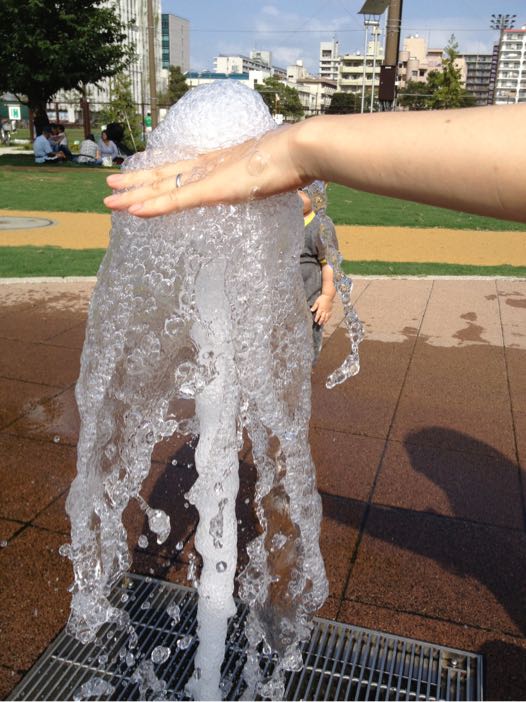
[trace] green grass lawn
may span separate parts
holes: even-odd
[[[71,163],[51,166],[34,164],[30,154],[0,155],[0,206],[7,209],[85,212],[108,212],[102,203],[103,197],[110,192],[104,181],[110,170],[101,168],[93,168]],[[377,225],[415,227],[440,227],[458,229],[500,230],[526,231],[526,224],[505,221],[455,212],[450,210],[368,194],[337,185],[331,185],[329,189],[329,204],[328,213],[336,224]]]

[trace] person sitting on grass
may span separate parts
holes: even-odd
[[[42,133],[33,141],[33,147],[35,158],[35,163],[39,164],[48,163],[58,163],[66,160],[66,155],[61,151],[54,152],[51,144],[49,140],[52,134],[50,125],[43,126]]]
[[[102,160],[101,155],[93,134],[89,134],[80,144],[79,149],[79,155],[76,159],[77,163],[98,166],[102,165]]]
[[[106,130],[103,130],[101,134],[101,138],[99,142],[99,147],[103,164],[104,166],[107,160],[111,164],[116,160],[114,159],[119,159],[120,155],[117,147],[114,142],[110,139]]]
[[[51,124],[50,126],[52,134],[49,140],[54,152],[62,152],[68,160],[73,160],[73,156],[68,146],[68,142],[64,126],[59,124]]]

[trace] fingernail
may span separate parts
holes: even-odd
[[[109,176],[106,178],[108,184],[114,183],[116,184],[120,182],[123,178],[123,176],[119,174],[113,174]]]
[[[107,207],[111,207],[112,205],[115,201],[115,197],[112,195],[104,198],[103,202]]]

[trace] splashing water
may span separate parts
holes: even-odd
[[[309,638],[312,614],[325,602],[328,587],[319,547],[321,508],[308,441],[311,363],[311,316],[306,304],[299,265],[304,233],[300,202],[295,192],[235,206],[214,206],[142,221],[125,213],[114,213],[110,244],[100,270],[91,303],[76,395],[81,418],[77,474],[66,503],[72,526],[71,550],[62,549],[72,560],[75,578],[68,630],[82,642],[93,641],[101,625],[109,621],[128,626],[122,611],[107,602],[111,588],[131,564],[121,515],[131,499],[138,499],[160,544],[171,531],[168,515],[147,505],[138,494],[151,466],[151,452],[158,441],[175,433],[199,436],[195,461],[198,477],[187,498],[200,512],[195,544],[203,563],[198,583],[198,647],[188,691],[195,699],[221,699],[220,676],[228,619],[235,614],[233,589],[237,558],[237,525],[235,505],[238,488],[238,447],[243,428],[250,436],[257,477],[254,505],[261,531],[247,548],[249,562],[240,577],[240,596],[250,608],[246,626],[248,653],[244,674],[249,698],[261,693],[276,699],[283,695],[285,671],[301,668],[300,644]],[[276,126],[259,94],[234,81],[219,81],[188,92],[170,111],[165,121],[152,133],[146,151],[131,158],[125,166],[131,170],[155,166],[260,136]],[[166,691],[155,675],[153,660],[146,660],[134,671],[143,694],[152,690],[160,700]],[[265,169],[269,160],[255,145],[246,167],[255,177]],[[262,678],[258,652],[263,644],[276,661],[271,677]],[[181,399],[195,401],[195,416],[191,421],[177,416]],[[351,291],[346,279],[335,277],[341,295]],[[357,371],[354,361],[333,380]],[[185,635],[176,645],[188,648],[193,638]],[[191,579],[196,579],[195,560],[191,560]],[[338,257],[328,249],[330,264]]]

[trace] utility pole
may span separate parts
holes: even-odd
[[[153,8],[153,0],[147,0],[147,14],[148,36],[148,58],[149,72],[150,102],[151,100],[150,110],[152,121],[152,128],[156,127],[158,123],[158,112],[157,95],[156,74],[155,51],[155,26]]]
[[[385,56],[380,75],[379,102],[383,110],[392,110],[395,104],[397,72],[402,18],[403,0],[389,0],[388,14],[386,26],[386,41]]]

